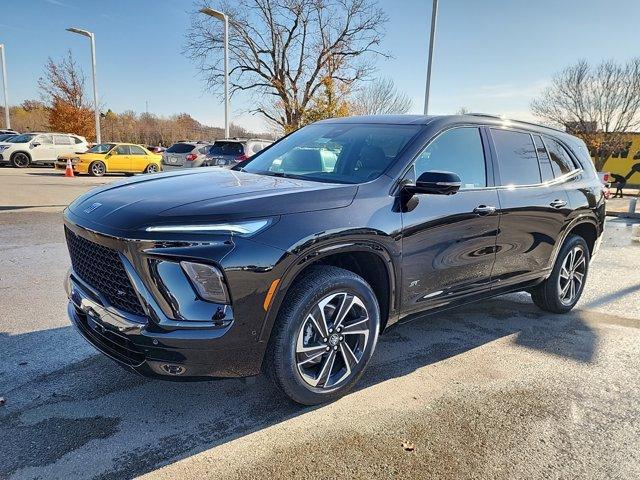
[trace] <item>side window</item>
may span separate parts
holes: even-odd
[[[45,144],[53,144],[53,140],[51,135],[41,135],[36,138],[36,141],[44,145]]]
[[[547,152],[541,137],[538,135],[533,135],[535,147],[537,152],[543,183],[554,179],[554,174],[549,156]]]
[[[129,146],[127,145],[120,145],[115,148],[115,150],[118,155],[129,155],[130,153]]]
[[[53,135],[54,141],[56,145],[71,145],[72,143],[70,138],[66,135]]]
[[[417,157],[414,165],[416,178],[426,171],[450,171],[456,173],[461,179],[461,189],[486,187],[486,167],[482,141],[479,129],[472,127],[462,127],[445,131],[429,144]]]
[[[535,148],[530,134],[521,132],[499,129],[491,129],[491,133],[494,141],[500,173],[501,185],[526,185],[537,184],[541,182],[541,175]]]
[[[136,145],[130,145],[129,147],[131,156],[132,155],[146,155],[145,151],[140,147]]]
[[[567,173],[568,173],[576,168],[571,158],[566,150],[560,143],[553,139],[546,137],[545,136],[544,141],[549,153],[555,176],[558,177]]]

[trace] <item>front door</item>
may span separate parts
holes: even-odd
[[[111,152],[108,162],[107,168],[109,172],[126,172],[130,171],[131,167],[131,162],[129,145],[117,145]]]
[[[46,162],[55,161],[57,158],[53,141],[52,135],[48,134],[43,134],[37,136],[32,140],[30,150],[29,152],[33,162]]]
[[[500,230],[497,239],[496,262],[493,273],[496,287],[500,287],[527,281],[539,277],[549,266],[552,254],[571,211],[568,204],[568,197],[564,189],[563,178],[570,176],[574,166],[566,165],[560,166],[553,139],[547,140],[549,148],[548,152],[539,135],[510,129],[490,128],[490,133],[496,158],[497,176],[500,185],[499,194],[501,208],[500,215]]]
[[[433,307],[446,305],[464,297],[488,289],[495,256],[495,246],[498,227],[498,194],[492,183],[491,167],[486,161],[488,149],[485,134],[478,127],[456,127],[440,134],[420,153],[404,181],[413,181],[426,171],[450,171],[459,175],[462,182],[461,189],[453,195],[417,194],[407,201],[405,210],[402,214],[403,227],[402,250],[402,299],[403,315]]]

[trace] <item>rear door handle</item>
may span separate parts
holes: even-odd
[[[565,206],[566,206],[567,202],[563,200],[559,199],[557,199],[553,201],[549,204],[554,208],[561,208]]]
[[[496,212],[496,206],[478,205],[472,212],[478,215],[490,215]]]

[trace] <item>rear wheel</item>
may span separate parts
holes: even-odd
[[[89,169],[88,170],[90,175],[92,176],[99,177],[103,176],[106,172],[106,168],[105,164],[101,161],[94,161],[89,165]]]
[[[144,172],[145,173],[157,173],[159,170],[159,168],[157,164],[149,164],[146,168]]]
[[[352,272],[332,266],[320,266],[312,268],[299,279],[285,298],[274,327],[266,360],[266,368],[276,385],[293,400],[301,404],[312,405],[335,400],[350,391],[361,376],[376,346],[380,324],[379,306],[371,287],[359,276]]]
[[[533,302],[541,309],[555,313],[564,313],[570,311],[578,301],[583,291],[587,276],[590,259],[589,247],[583,237],[576,235],[570,235],[560,250],[551,274],[548,279],[531,291]]]
[[[16,152],[11,158],[11,162],[14,167],[19,168],[25,168],[29,166],[31,162],[30,156],[25,153],[21,152]]]

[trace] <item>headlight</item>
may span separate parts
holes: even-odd
[[[205,300],[217,303],[228,304],[229,300],[222,273],[216,267],[209,265],[185,261],[181,261],[180,265],[189,278],[198,295]]]
[[[188,225],[160,225],[147,227],[145,230],[148,232],[174,232],[209,233],[213,232],[237,234],[240,235],[249,235],[254,234],[266,227],[270,222],[269,218],[260,220],[244,221],[231,223]]]

